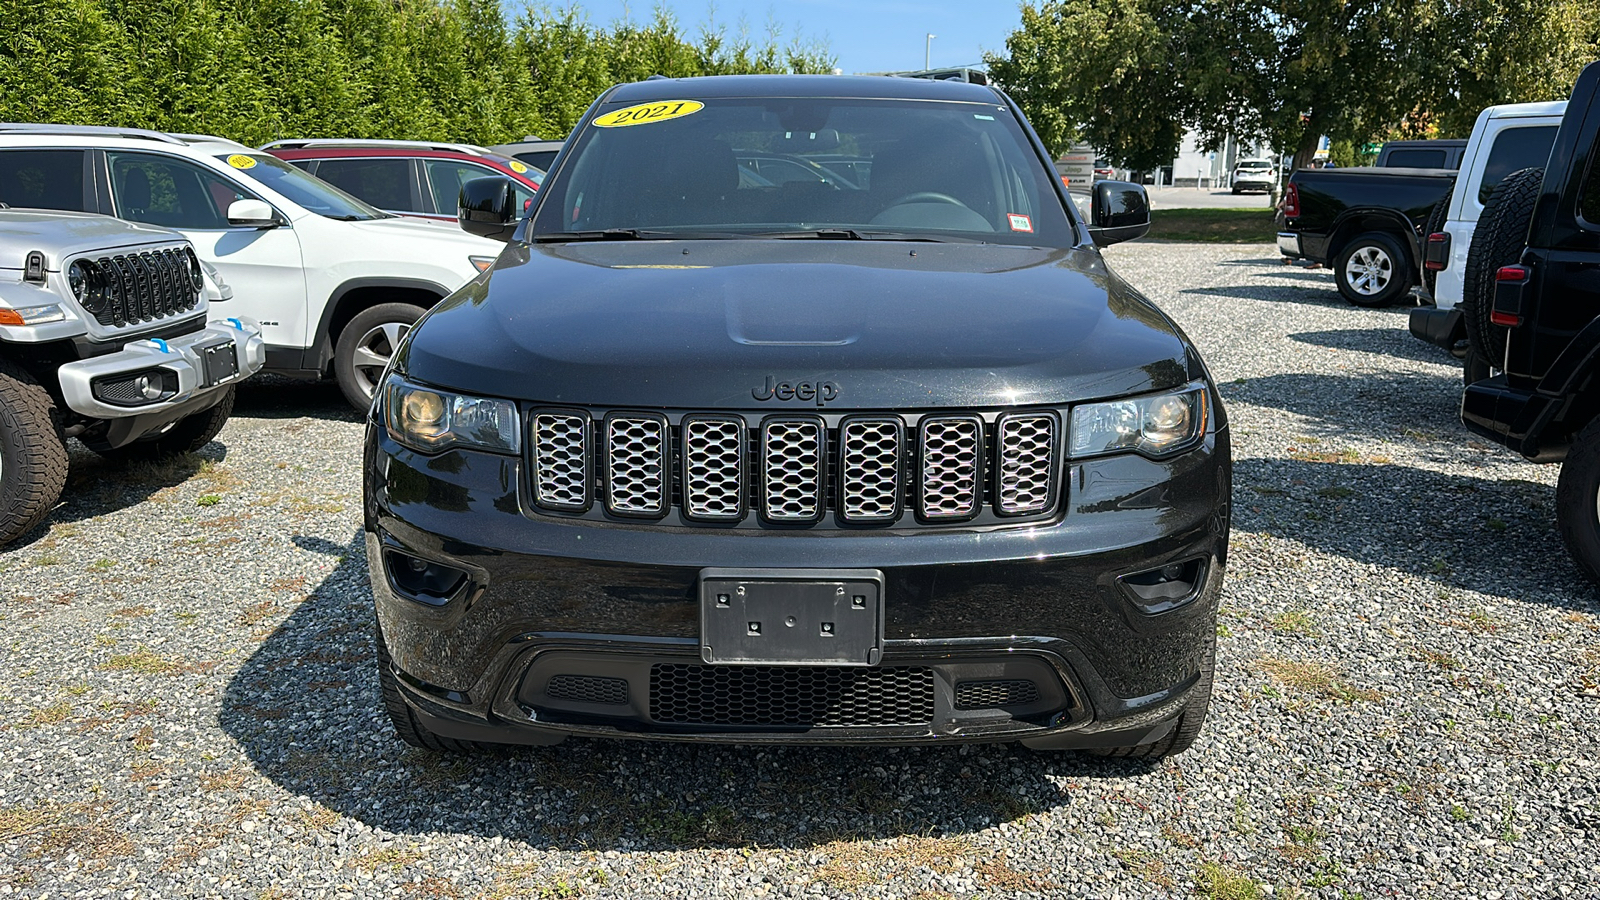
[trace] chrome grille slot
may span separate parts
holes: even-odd
[[[817,521],[823,514],[823,485],[826,433],[822,420],[812,417],[769,420],[763,423],[761,449],[763,480],[761,512],[767,520],[778,523],[805,523]]]
[[[1051,507],[1053,496],[1057,419],[1046,412],[1003,416],[999,421],[997,445],[998,469],[995,504],[997,512],[1003,515],[1022,515],[1041,512]]]
[[[968,518],[976,514],[981,503],[983,434],[981,420],[974,416],[926,417],[921,424],[919,436],[920,465],[918,483],[919,512],[923,518],[930,520],[947,520]]]
[[[682,485],[684,512],[689,518],[710,521],[736,521],[744,515],[744,451],[745,433],[743,421],[735,418],[694,417],[685,420],[682,427],[683,468]]]
[[[612,413],[605,418],[606,460],[606,506],[613,514],[657,516],[665,514],[669,487],[666,480],[667,424],[665,418],[646,414]]]
[[[898,418],[857,418],[844,421],[840,429],[839,448],[840,516],[847,521],[860,523],[893,521],[900,513],[900,467],[903,428]]]
[[[534,500],[540,506],[561,510],[581,510],[588,506],[590,500],[588,466],[588,416],[582,412],[540,411],[533,416],[533,438],[530,442],[534,475]]]

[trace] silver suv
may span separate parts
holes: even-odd
[[[43,520],[58,500],[67,475],[66,439],[75,436],[95,452],[114,457],[150,456],[190,452],[206,445],[221,429],[233,408],[234,384],[261,369],[266,355],[258,324],[238,317],[209,323],[210,300],[231,298],[229,287],[201,263],[189,242],[175,232],[98,215],[40,210],[0,209],[0,423],[0,544],[18,538]]]

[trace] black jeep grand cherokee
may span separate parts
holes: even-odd
[[[461,198],[464,227],[509,241],[495,267],[434,308],[401,346],[374,407],[366,444],[365,514],[384,700],[401,738],[425,748],[454,749],[464,741],[551,743],[576,735],[754,742],[941,743],[987,739],[1160,758],[1192,743],[1207,709],[1229,521],[1230,449],[1222,407],[1196,350],[1168,318],[1107,269],[1096,247],[1148,228],[1142,187],[1098,183],[1092,223],[1082,223],[1018,107],[992,87],[902,79],[769,76],[647,81],[611,89],[585,115],[523,222],[498,178],[469,183]]]

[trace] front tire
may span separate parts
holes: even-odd
[[[61,435],[59,411],[49,394],[27,370],[0,360],[0,545],[8,543],[34,529],[53,509],[64,487],[68,470],[68,453]]]
[[[1579,567],[1591,581],[1600,587],[1600,418],[1596,418],[1578,433],[1560,472],[1556,494],[1557,520],[1561,534],[1570,554]]]
[[[1340,294],[1353,305],[1371,308],[1390,305],[1408,294],[1412,280],[1405,250],[1395,238],[1383,232],[1367,232],[1357,236],[1342,247],[1334,262],[1334,278]]]
[[[340,332],[334,355],[334,375],[348,403],[363,413],[369,408],[382,373],[408,331],[426,312],[424,308],[408,303],[382,303],[358,313]]]

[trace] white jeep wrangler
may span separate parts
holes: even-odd
[[[221,429],[233,408],[234,384],[261,369],[265,355],[259,325],[239,317],[208,323],[210,297],[226,299],[232,292],[224,282],[208,275],[189,242],[172,231],[95,215],[52,211],[0,209],[0,545],[21,536],[43,520],[54,506],[65,484],[68,462],[65,440],[72,436],[107,456],[148,456],[189,452],[206,445]]]

